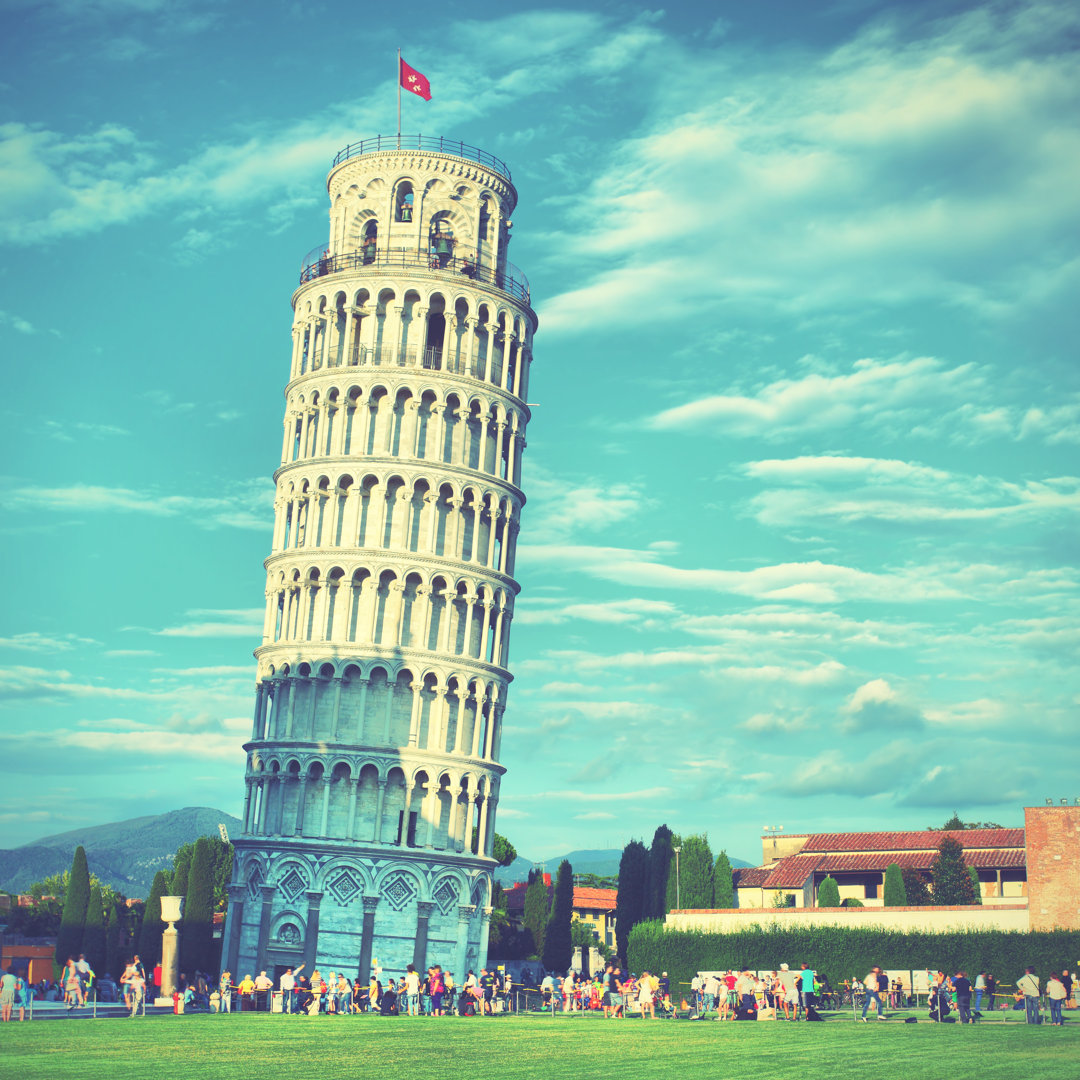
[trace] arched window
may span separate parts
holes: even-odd
[[[432,268],[445,269],[454,257],[454,248],[456,243],[450,223],[444,215],[439,214],[433,218],[429,229],[429,255]]]
[[[364,228],[361,244],[362,263],[369,264],[375,262],[377,251],[377,242],[378,228],[376,220],[370,220]]]
[[[407,181],[401,183],[398,187],[395,202],[395,220],[399,222],[409,222],[413,221],[414,197],[412,185]]]

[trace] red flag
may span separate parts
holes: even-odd
[[[400,84],[403,88],[416,94],[428,102],[431,98],[430,84],[428,78],[410,66],[402,59],[400,63]]]

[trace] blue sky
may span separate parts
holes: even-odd
[[[1076,7],[1062,3],[794,3],[507,8],[459,19],[442,3],[387,9],[148,0],[2,0],[0,109],[0,348],[5,374],[2,486],[5,601],[0,607],[0,813],[5,847],[70,827],[199,803],[238,813],[261,613],[295,285],[301,257],[326,237],[325,172],[347,141],[394,129],[395,48],[432,80],[433,101],[406,100],[404,130],[460,137],[509,161],[520,196],[510,257],[529,275],[538,312],[519,575],[499,828],[533,858],[650,835],[660,820],[752,860],[764,823],[790,830],[926,826],[952,813],[1018,825],[1023,802],[1077,794],[1080,374],[1076,348],[1080,150]]]

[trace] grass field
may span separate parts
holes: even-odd
[[[644,1079],[717,1077],[741,1080],[863,1080],[867,1077],[931,1080],[1069,1080],[1080,1075],[1080,1023],[1062,1028],[986,1023],[974,1026],[888,1023],[857,1024],[846,1018],[823,1024],[609,1021],[591,1016],[465,1018],[291,1017],[246,1014],[223,1017],[205,1015],[88,1021],[63,1020],[4,1025],[0,1030],[0,1075],[29,1080],[120,1078],[136,1074],[142,1080],[183,1077],[205,1080],[287,1077],[313,1072],[325,1080],[406,1075],[503,1080],[634,1077]]]

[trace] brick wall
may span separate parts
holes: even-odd
[[[1029,917],[1031,929],[1039,930],[1056,928],[1080,929],[1080,806],[1025,807]]]

